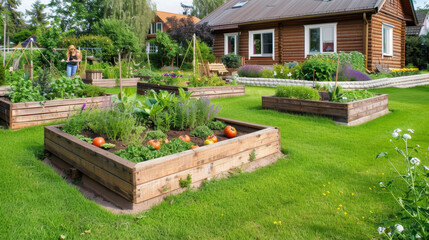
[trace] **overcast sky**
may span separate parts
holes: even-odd
[[[192,0],[153,0],[153,1],[157,6],[157,10],[175,13],[182,13],[182,9],[180,5],[180,3],[186,4],[188,5],[192,5]],[[22,3],[19,9],[21,11],[25,13],[25,10],[31,8],[32,3],[33,3],[37,0],[22,0]],[[416,8],[420,6],[421,7],[425,5],[425,2],[429,2],[429,0],[417,0]],[[42,3],[46,4],[51,1],[49,0],[41,0]]]
[[[181,14],[183,9],[182,8],[180,4],[181,3],[188,5],[192,5],[192,0],[152,0],[152,2],[156,3],[157,7],[157,10],[162,11],[170,12],[173,13],[177,13]],[[37,0],[22,0],[22,3],[19,9],[19,11],[21,11],[25,13],[25,10],[31,9],[31,5]],[[50,2],[50,0],[41,0],[42,4],[46,4]]]

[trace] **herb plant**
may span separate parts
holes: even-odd
[[[276,89],[275,96],[278,97],[282,97],[299,99],[308,100],[320,100],[320,95],[319,95],[317,90],[310,88],[302,86],[278,86]]]
[[[208,137],[207,136],[213,135],[213,131],[208,127],[204,125],[203,126],[199,126],[197,127],[193,130],[190,133],[191,136],[199,137],[204,139]]]

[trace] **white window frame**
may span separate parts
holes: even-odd
[[[159,23],[161,26],[161,27],[160,31],[163,32],[163,23],[161,22],[154,22],[156,23],[152,23],[150,26],[150,34],[156,34],[157,32],[157,28]]]
[[[238,32],[233,32],[235,33],[225,33],[224,36],[224,54],[227,55],[228,53],[228,37],[235,36],[235,40],[234,53],[237,54],[238,54],[238,34],[239,36]]]
[[[392,57],[393,55],[393,34],[394,26],[388,24],[382,23],[382,53],[383,57],[385,56]],[[388,44],[390,47],[389,52],[385,52],[384,45],[384,40],[385,36],[384,33],[384,29],[388,29],[390,30],[388,34],[389,34],[388,39]]]
[[[318,54],[316,53],[311,53],[310,50],[310,29],[319,28],[320,28],[320,53],[336,53],[337,51],[337,22],[334,23],[318,24],[304,25],[305,29],[305,58],[309,55]],[[334,31],[334,51],[332,52],[323,52],[323,28],[327,28],[325,27],[333,27]]]
[[[157,48],[156,44],[148,42],[147,45],[147,49],[145,50],[149,53],[154,53],[158,52],[158,46]],[[153,48],[150,47],[153,46]],[[151,50],[153,49],[154,51]]]
[[[266,30],[249,31],[249,59],[252,57],[272,57],[273,60],[275,60],[275,29],[264,29]],[[272,33],[273,37],[272,52],[274,53],[270,54],[262,54],[264,53],[258,54],[253,54],[254,50],[253,45],[253,35],[256,34],[261,34],[261,47],[263,47],[262,36],[263,33]]]
[[[160,31],[163,32],[163,23],[161,22],[156,22],[156,33],[158,30],[158,25],[160,25]]]

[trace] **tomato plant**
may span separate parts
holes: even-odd
[[[180,139],[188,143],[190,142],[190,137],[187,135],[183,135],[179,136],[179,138]]]
[[[161,143],[157,140],[153,140],[153,139],[149,141],[148,144],[151,145],[157,150],[161,147]]]

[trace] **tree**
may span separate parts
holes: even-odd
[[[187,47],[187,42],[192,40],[193,34],[195,33],[198,39],[203,42],[207,44],[208,46],[212,46],[214,37],[211,33],[210,29],[207,23],[201,24],[195,24],[191,17],[183,18],[179,19],[176,17],[167,18],[167,22],[166,24],[170,27],[168,31],[172,39],[176,41],[183,47]]]
[[[179,47],[177,43],[173,40],[172,40],[168,34],[160,31],[158,31],[155,39],[151,39],[150,42],[156,44],[157,48],[158,46],[158,52],[154,54],[158,56],[156,58],[159,62],[160,67],[173,63],[176,57],[179,50]]]
[[[150,24],[153,20],[155,16],[154,6],[150,0],[106,0],[105,5],[105,13],[104,17],[108,18],[117,19],[122,21],[129,26],[132,31],[134,31],[139,40],[140,46],[144,47],[145,40],[149,30]]]
[[[53,8],[53,18],[60,20],[59,24],[62,29],[65,30],[75,29],[76,33],[87,33],[91,31],[95,23],[99,22],[103,17],[104,12],[105,0],[51,0],[48,6]]]
[[[26,11],[26,14],[30,17],[29,24],[33,29],[35,29],[39,27],[45,27],[47,24],[47,16],[45,12],[44,11],[46,7],[47,6],[43,4],[39,1],[41,0],[37,0],[36,2],[32,4],[32,9]]]
[[[7,35],[11,35],[17,32],[25,26],[22,16],[22,15],[17,9],[21,3],[21,1],[19,0],[1,0],[0,9],[0,11],[4,14],[6,14],[7,22]]]
[[[128,26],[122,20],[112,19],[103,19],[99,23],[94,24],[94,32],[100,35],[109,37],[113,41],[113,45],[115,50],[120,50],[123,56],[131,52],[137,52],[140,50],[137,37],[134,32],[130,30]]]
[[[220,6],[226,1],[224,0],[193,0],[193,5],[194,7],[192,15],[197,17],[201,19],[203,18],[216,9]]]

